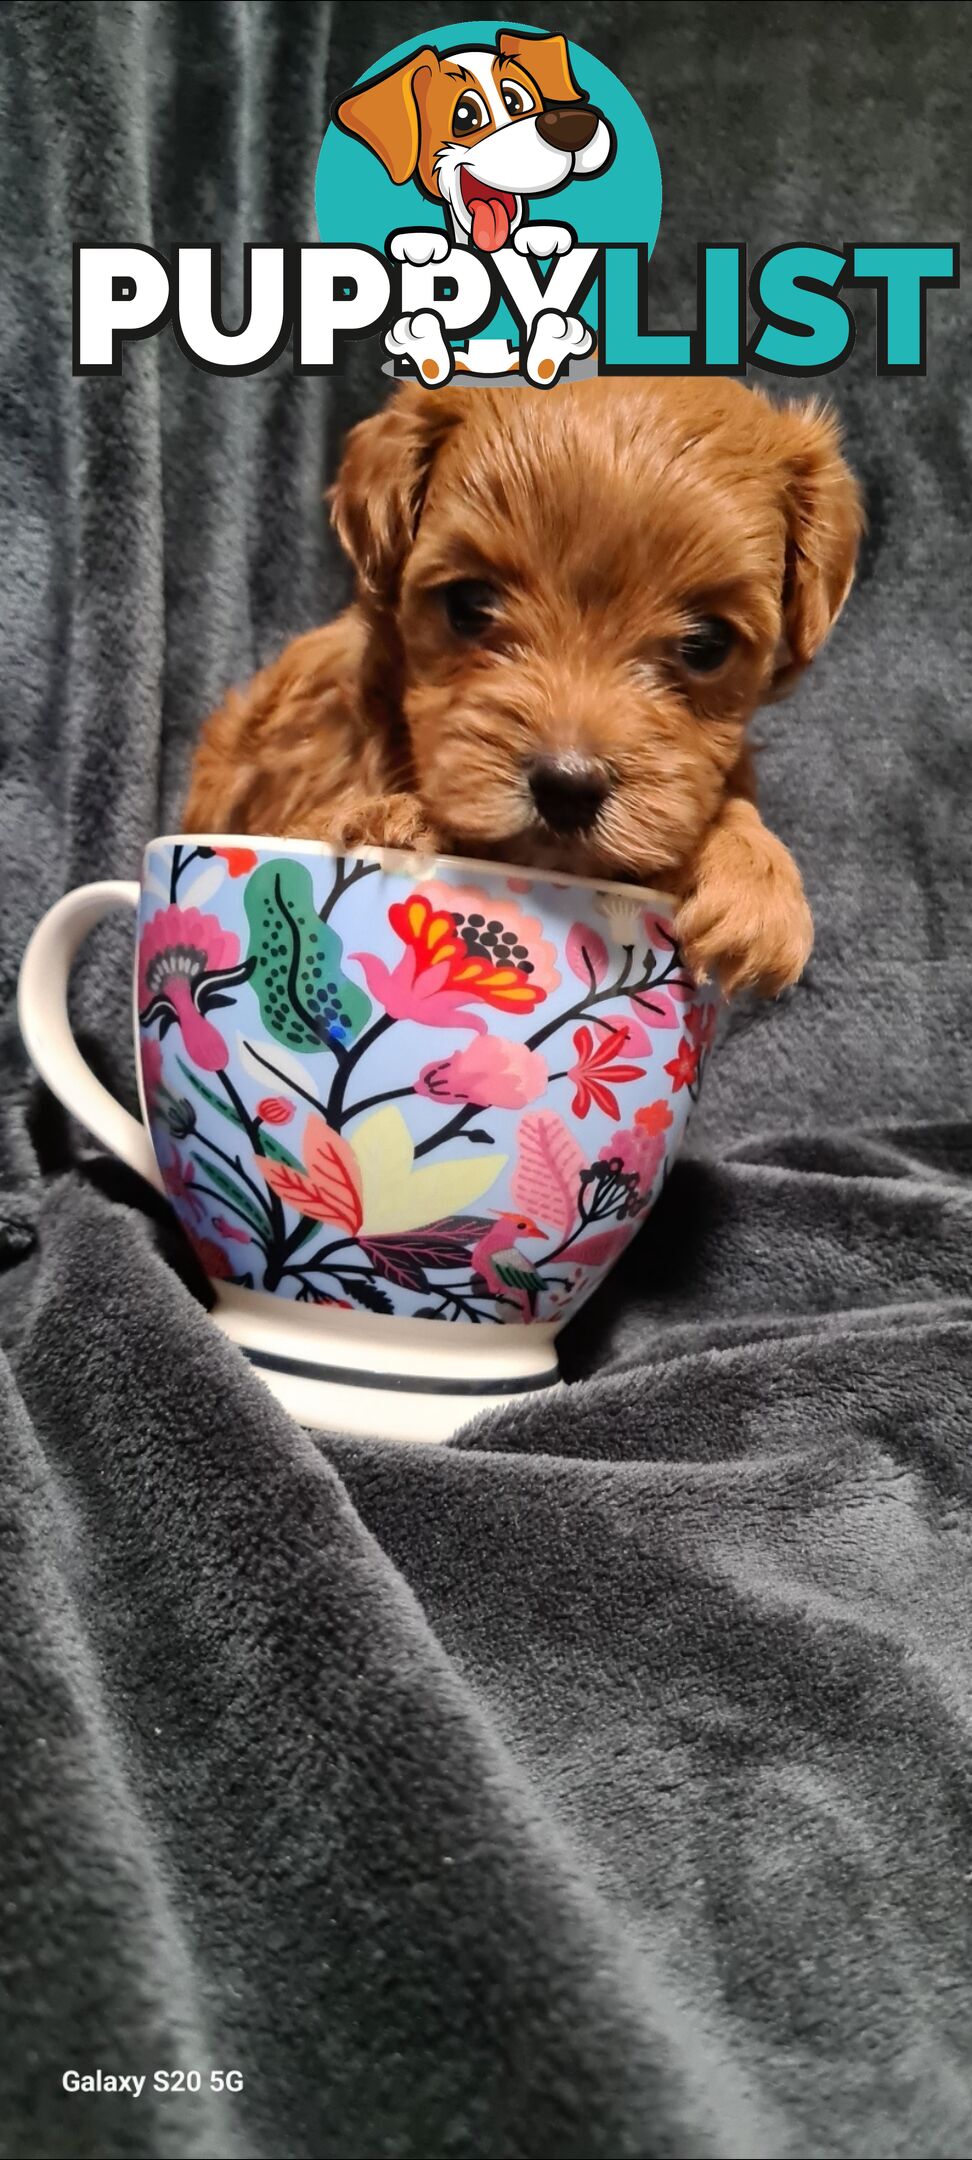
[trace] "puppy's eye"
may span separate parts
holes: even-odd
[[[498,596],[493,587],[482,581],[470,580],[456,580],[441,588],[440,594],[450,628],[459,638],[472,639],[482,635],[495,619],[498,606]]]
[[[484,102],[476,93],[467,91],[460,98],[454,111],[452,123],[452,133],[458,137],[464,137],[479,131],[489,123],[489,115]]]
[[[715,672],[727,658],[735,641],[735,632],[728,622],[716,615],[701,618],[689,633],[680,641],[677,649],[679,659],[684,667],[693,674],[704,675]]]
[[[512,80],[504,80],[500,85],[503,102],[508,113],[513,117],[519,117],[534,109],[533,101],[524,88]]]

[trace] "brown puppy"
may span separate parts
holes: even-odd
[[[302,637],[209,720],[197,752],[184,822],[188,830],[289,835],[440,850],[662,886],[679,894],[679,933],[689,964],[731,992],[749,983],[771,993],[798,979],[812,946],[812,924],[795,863],[758,817],[745,727],[756,705],[786,690],[824,642],[851,585],[862,519],[858,490],[840,455],[834,421],[812,409],[781,409],[730,379],[589,380],[555,389],[407,388],[351,432],[333,496],[334,524],[357,572],[357,603],[333,624]]]

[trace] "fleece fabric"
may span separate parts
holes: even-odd
[[[314,239],[313,174],[331,97],[428,19],[417,4],[14,2],[0,12],[0,1061],[0,1728],[0,2154],[139,2156],[836,2156],[972,2154],[972,1146],[970,1142],[970,369],[961,291],[932,293],[926,377],[875,378],[872,295],[855,294],[856,352],[828,384],[867,493],[871,527],[857,587],[830,647],[794,698],[761,718],[764,809],[804,866],[819,938],[806,983],[778,1008],[740,1013],[713,1068],[693,1147],[628,1261],[563,1348],[572,1391],[556,1412],[524,1398],[437,1450],[305,1435],[213,1327],[166,1211],[64,1118],[25,1069],[12,1008],[18,959],[38,911],[79,880],[135,874],[145,837],[174,828],[196,727],[223,690],[342,602],[347,585],[321,507],[345,427],[377,402],[375,349],[352,350],[344,376],[216,379],[191,367],[168,332],[128,351],[120,379],[71,378],[71,240],[223,244],[230,318],[244,240]],[[691,326],[697,241],[745,238],[752,259],[785,240],[961,239],[967,222],[970,11],[966,5],[693,0],[532,0],[530,22],[586,44],[623,76],[653,123],[666,195],[650,290],[659,328]],[[130,1103],[129,931],[117,921],[92,940],[76,974],[76,1025],[95,1065]],[[71,2093],[63,2079],[102,2073],[143,2087]]]

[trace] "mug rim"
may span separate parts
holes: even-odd
[[[338,849],[325,841],[310,840],[274,835],[176,832],[152,836],[143,849],[143,863],[152,847],[191,843],[200,846],[264,850],[274,848],[336,861],[350,854],[360,860],[373,862],[394,875],[412,870],[419,876],[427,876],[436,865],[480,876],[529,878],[532,882],[594,892],[638,903],[646,902],[674,917],[678,904],[677,897],[658,888],[643,887],[612,880],[600,879],[494,860],[457,856],[435,850],[427,855],[408,850],[364,845]]]

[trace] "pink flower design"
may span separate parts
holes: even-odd
[[[584,1119],[593,1105],[615,1120],[620,1114],[614,1086],[642,1078],[641,1065],[624,1062],[619,1053],[624,1050],[627,1027],[623,1024],[617,1035],[603,1032],[596,1041],[589,1026],[581,1026],[574,1033],[576,1059],[568,1074],[575,1087],[572,1108],[575,1116]]]
[[[668,955],[675,949],[676,942],[673,924],[671,920],[649,911],[644,918],[644,928],[651,946],[655,951]]]
[[[494,959],[470,949],[459,933],[453,915],[435,907],[425,891],[416,891],[407,901],[394,903],[388,910],[388,921],[406,949],[393,971],[374,954],[357,953],[350,956],[361,965],[370,992],[392,1018],[436,1027],[461,1027],[481,1035],[488,1031],[485,1019],[464,1010],[473,999],[509,1014],[531,1013],[547,991],[511,958]]]
[[[425,1066],[416,1083],[416,1093],[444,1102],[473,1104],[482,1108],[518,1109],[539,1098],[547,1083],[547,1066],[541,1054],[515,1042],[506,1042],[487,1034],[451,1054],[451,1058]]]
[[[195,1169],[191,1159],[183,1162],[178,1150],[174,1148],[172,1162],[162,1166],[163,1182],[171,1198],[182,1205],[197,1222],[205,1219],[205,1209],[201,1199],[194,1189]]]
[[[142,1036],[140,1048],[143,1088],[147,1107],[151,1111],[162,1084],[162,1055],[161,1046],[157,1038]]]
[[[660,1135],[674,1124],[674,1119],[666,1101],[662,1097],[649,1105],[644,1106],[635,1112],[634,1125],[650,1135]]]
[[[227,985],[245,981],[252,970],[252,963],[240,961],[239,941],[233,932],[224,931],[216,917],[171,905],[157,913],[143,929],[139,949],[138,1001],[141,1026],[148,1028],[158,1019],[163,1027],[178,1023],[189,1058],[204,1071],[220,1071],[228,1064],[229,1050],[217,1028],[205,1016],[207,1007]]]
[[[631,1002],[648,1028],[667,1029],[679,1029],[682,1025],[682,1014],[672,995],[672,985],[659,989],[649,988],[633,994]],[[688,993],[683,989],[680,994],[683,998]]]
[[[609,948],[597,930],[583,922],[575,922],[568,934],[565,945],[565,958],[573,974],[590,989],[602,983],[609,966]]]
[[[622,1174],[635,1176],[642,1197],[647,1197],[666,1153],[663,1134],[647,1132],[643,1126],[617,1130],[599,1151],[598,1159],[616,1166]]]
[[[272,1125],[280,1125],[290,1122],[295,1114],[295,1105],[289,1098],[269,1096],[261,1099],[257,1105],[257,1116],[265,1122]]]
[[[247,1244],[251,1242],[251,1233],[246,1229],[230,1221],[224,1215],[217,1215],[212,1218],[212,1226],[219,1236],[227,1241]]]
[[[455,927],[470,956],[498,965],[512,964],[547,996],[559,987],[561,978],[556,965],[556,947],[544,938],[539,918],[524,913],[512,897],[491,895],[475,889],[453,886],[442,880],[428,880],[418,889],[434,909],[451,915]],[[524,881],[523,890],[530,891],[529,883]]]
[[[692,1085],[697,1080],[700,1057],[700,1049],[692,1043],[687,1035],[682,1035],[675,1057],[666,1063],[664,1069],[671,1076],[673,1093],[678,1093],[683,1087]]]
[[[640,1135],[634,1129],[622,1129],[615,1132],[612,1136],[598,1151],[598,1160],[616,1164],[623,1174],[640,1176],[642,1153]]]
[[[623,1014],[613,1014],[608,1016],[592,1016],[594,1027],[615,1038],[614,1047],[616,1054],[629,1058],[644,1060],[651,1056],[652,1046],[646,1027],[638,1020]]]

